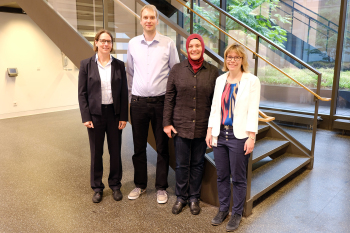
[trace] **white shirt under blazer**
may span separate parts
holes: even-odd
[[[239,84],[238,91],[235,103],[234,113],[233,118],[233,132],[236,138],[239,139],[247,138],[249,136],[249,132],[258,132],[258,116],[259,112],[260,92],[260,80],[253,74],[244,72],[242,76]],[[221,119],[221,100],[223,92],[229,72],[227,72],[218,77],[216,81],[210,116],[208,123],[208,127],[212,127],[212,145],[216,146],[217,142],[217,138],[220,133]]]

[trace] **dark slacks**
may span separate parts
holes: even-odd
[[[134,146],[134,154],[132,158],[134,167],[134,180],[135,186],[142,189],[146,189],[148,180],[147,173],[147,157],[146,153],[147,141],[149,126],[149,122],[151,122],[152,127],[156,143],[157,156],[156,177],[155,186],[157,190],[166,190],[168,187],[169,155],[168,146],[168,136],[164,133],[162,124],[163,120],[164,98],[160,98],[159,100],[142,98],[138,98],[133,96],[131,100],[130,109],[130,114],[132,126]]]
[[[243,139],[236,139],[231,129],[224,129],[220,131],[218,139],[217,147],[213,147],[214,155],[215,162],[217,170],[217,182],[218,192],[220,207],[220,211],[228,211],[230,203],[231,196],[230,179],[230,174],[232,178],[233,190],[233,198],[232,215],[235,213],[242,215],[245,199],[246,194],[247,184],[246,172],[250,154],[248,155],[244,155],[244,145],[247,138]]]
[[[198,201],[200,197],[200,193],[202,180],[204,161],[204,156],[206,149],[206,145],[205,138],[188,139],[177,136],[174,139],[175,152],[176,160],[176,192],[177,200],[185,204],[188,200],[192,202]]]
[[[91,169],[90,178],[91,188],[96,192],[101,192],[105,187],[102,181],[103,171],[103,159],[102,161],[104,141],[105,135],[107,135],[107,139],[108,149],[110,156],[110,171],[109,175],[108,180],[109,187],[113,190],[120,189],[121,185],[122,173],[121,150],[121,142],[122,130],[118,130],[119,119],[119,115],[115,115],[113,105],[102,105],[102,115],[92,115],[92,121],[95,128],[88,128],[88,132],[90,145],[91,157]]]

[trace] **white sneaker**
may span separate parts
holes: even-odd
[[[158,190],[157,193],[157,201],[159,204],[163,204],[167,202],[168,200],[168,195],[166,191],[167,190]]]
[[[128,199],[133,200],[139,198],[139,196],[145,192],[146,190],[147,189],[136,188],[134,189],[129,193],[128,198]]]

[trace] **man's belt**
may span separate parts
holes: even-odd
[[[164,102],[165,96],[166,95],[158,96],[144,97],[132,95],[132,100],[138,100],[136,101],[143,100],[144,100],[149,103],[150,102],[157,102],[159,101]]]

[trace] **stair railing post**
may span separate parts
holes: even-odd
[[[180,58],[184,56],[182,55],[181,54],[181,44],[182,36],[178,33],[176,33],[176,48],[177,46],[178,53],[180,56]],[[177,24],[182,28],[184,28],[184,20],[183,16],[184,16],[182,12],[179,9],[177,12]]]
[[[194,14],[191,10],[190,12],[190,34],[193,34],[194,22]],[[189,5],[191,5],[191,9],[194,9],[194,3],[193,1],[195,0],[191,0],[191,4]]]
[[[257,57],[254,53],[253,55],[253,59],[255,59],[254,75],[257,76],[258,72],[258,56]],[[258,55],[259,52],[259,42],[260,38],[257,34],[256,39],[256,44],[255,51]]]
[[[319,103],[320,100],[315,97],[314,96],[315,103],[315,107],[313,124],[312,139],[311,149],[310,154],[310,162],[307,167],[309,170],[313,169],[314,159],[315,144],[317,128],[318,119],[318,115]],[[318,75],[317,88],[317,94],[320,95],[321,82],[322,78],[322,74],[320,74]]]
[[[252,160],[253,154],[255,152],[251,152],[248,163],[247,170],[247,184],[246,197],[244,205],[244,209],[243,214],[246,218],[248,216],[252,213],[253,201],[249,199],[251,199],[251,189],[252,171],[252,164],[253,164]]]
[[[307,61],[305,62],[309,62],[310,50],[310,46],[309,42],[310,36],[311,20],[310,17],[308,23],[308,27],[307,42],[308,47],[307,56]]]
[[[294,15],[294,1],[293,3],[293,7],[291,11],[292,11],[291,14],[292,12],[291,16],[292,20],[291,21],[291,34],[293,34],[293,29]]]
[[[219,41],[218,46],[219,44],[218,50],[218,54],[222,57],[224,57],[224,53],[226,45],[226,36],[224,33],[220,32],[219,33]],[[226,31],[226,16],[220,12],[219,22],[219,26],[222,30]],[[227,0],[220,0],[220,7],[222,10],[227,11]]]
[[[326,47],[326,54],[328,54],[328,45],[329,35],[330,21],[328,21],[327,34]]]
[[[108,0],[103,0],[103,28],[107,30],[108,30]]]

